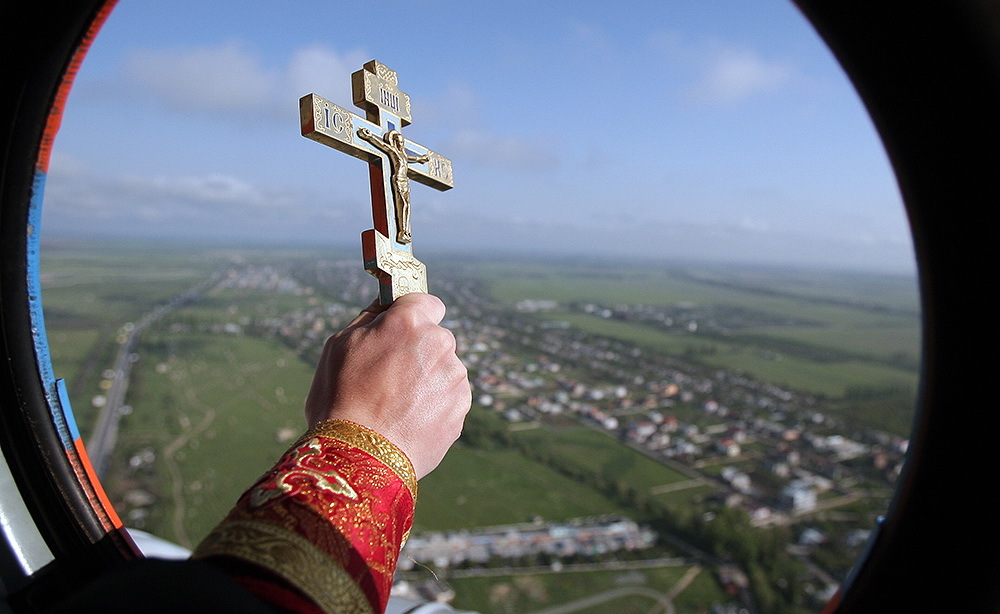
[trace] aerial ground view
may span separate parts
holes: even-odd
[[[430,289],[449,305],[445,323],[454,333],[473,385],[474,402],[462,437],[437,470],[421,482],[414,529],[400,559],[396,591],[451,603],[456,609],[487,613],[817,612],[845,577],[891,496],[906,450],[919,371],[919,310],[913,276],[803,269],[514,257],[504,259],[420,253],[429,268]],[[125,524],[191,548],[220,520],[239,495],[303,431],[302,405],[322,343],[375,297],[375,285],[353,250],[49,240],[42,249],[43,303],[55,374],[66,381],[76,417],[103,482]]]

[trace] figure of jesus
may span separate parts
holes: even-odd
[[[408,163],[415,162],[426,162],[430,159],[429,155],[411,155],[406,152],[404,138],[400,131],[396,130],[387,131],[381,139],[366,128],[358,128],[358,136],[387,154],[390,166],[397,233],[396,241],[405,245],[411,242],[411,237],[409,207],[410,193],[408,173]]]

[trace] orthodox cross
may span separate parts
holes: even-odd
[[[400,130],[411,122],[409,95],[399,90],[396,73],[374,59],[352,75],[353,102],[367,113],[367,120],[313,93],[300,98],[300,116],[302,135],[368,162],[374,227],[362,233],[364,268],[378,279],[380,302],[386,304],[406,293],[427,291],[426,266],[412,255],[410,220],[410,178],[441,191],[454,187],[451,160],[404,138]]]

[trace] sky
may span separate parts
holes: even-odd
[[[786,0],[535,1],[416,0],[374,3],[120,0],[87,56],[69,98],[46,184],[42,231],[50,236],[145,237],[319,245],[359,245],[359,234],[372,226],[365,163],[300,136],[297,98],[313,92],[351,110],[350,74],[374,58],[398,72],[400,89],[411,96],[414,119],[405,136],[452,159],[456,188],[445,192],[414,184],[411,198],[414,255],[429,250],[548,254],[572,257],[606,256],[644,263],[681,259],[907,272],[915,270],[909,231],[895,179],[869,118],[845,75],[804,17]]]

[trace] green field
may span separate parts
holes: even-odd
[[[514,612],[530,613],[602,594],[624,593],[622,595],[576,611],[582,614],[605,614],[610,611],[619,614],[644,614],[651,611],[656,602],[655,594],[669,594],[675,588],[681,589],[672,599],[676,612],[700,612],[706,603],[725,602],[725,596],[709,571],[693,569],[688,566],[670,566],[646,569],[606,571],[572,571],[555,574],[522,574],[494,577],[465,577],[449,579],[457,594],[455,606],[487,614]],[[690,572],[694,578],[685,578]],[[683,578],[684,586],[678,587]]]
[[[799,391],[837,398],[855,389],[906,388],[915,396],[920,358],[920,328],[915,280],[905,276],[870,275],[817,271],[806,272],[778,270],[668,267],[647,271],[605,266],[574,264],[496,263],[476,267],[476,275],[485,280],[495,299],[510,306],[526,298],[558,301],[558,308],[538,314],[544,319],[564,322],[592,334],[615,338],[658,353],[681,355],[712,368],[732,370]],[[780,318],[788,314],[809,323],[746,327],[723,333],[679,331],[653,328],[647,324],[599,317],[565,308],[569,305],[589,302],[605,305],[646,305],[667,307],[680,304],[717,309],[741,310]]]
[[[645,496],[657,488],[689,479],[634,450],[621,444],[606,434],[587,427],[573,427],[553,430],[541,428],[517,431],[511,435],[533,451],[529,456],[504,447],[476,448],[460,442],[449,452],[441,466],[421,482],[415,525],[416,530],[443,530],[520,523],[538,519],[560,521],[572,518],[610,514],[634,515],[635,511],[595,487],[593,483],[586,484],[568,474],[577,472],[601,476],[607,482],[620,484],[622,489],[634,488]],[[668,498],[672,505],[691,505],[690,499],[713,489],[704,487],[681,489]],[[485,409],[475,406],[470,420],[485,420],[492,428],[506,429],[505,425]]]
[[[134,369],[130,395],[138,409],[124,419],[122,430],[126,433],[118,449],[120,466],[128,466],[128,458],[147,445],[161,451],[162,459],[154,480],[137,484],[135,476],[117,474],[110,481],[111,492],[123,493],[125,486],[147,488],[163,502],[153,508],[161,514],[150,529],[157,534],[186,546],[194,546],[228,511],[241,493],[277,460],[290,443],[287,437],[299,435],[305,428],[301,409],[313,371],[292,352],[273,342],[229,335],[206,338],[205,334],[176,333],[169,336],[149,335],[142,344],[141,358]]]
[[[526,440],[528,446],[553,455],[571,459],[583,470],[612,479],[620,480],[644,491],[685,480],[686,477],[666,467],[661,463],[625,446],[606,433],[588,427],[578,426],[554,430],[542,429],[521,431],[516,434],[516,438]]]
[[[420,482],[419,502],[414,523],[415,530],[446,530],[528,522],[538,517],[553,521],[629,511],[591,489],[539,463],[534,462],[511,450],[484,450],[471,448],[460,443],[450,450],[440,468]]]
[[[168,245],[158,246],[122,243],[112,243],[97,245],[74,243],[43,243],[41,254],[42,297],[46,329],[55,376],[66,380],[78,424],[83,432],[88,432],[95,415],[89,399],[100,392],[101,371],[112,364],[117,346],[116,337],[122,325],[135,320],[151,309],[208,277],[222,260],[222,255],[213,250],[193,251]]]
[[[253,262],[291,275],[307,290],[290,292],[233,287],[212,291],[170,313],[141,335],[127,400],[134,410],[124,419],[113,471],[104,483],[125,522],[185,545],[194,545],[225,514],[242,491],[272,463],[303,428],[302,403],[311,379],[316,346],[349,316],[326,314],[310,345],[301,333],[319,322],[291,317],[336,302],[347,315],[366,303],[375,283],[361,271],[341,280],[321,271],[320,256],[301,250],[239,250],[76,246],[43,249],[43,300],[56,377],[65,377],[84,438],[96,413],[90,399],[102,392],[102,371],[112,364],[122,326],[221,270]],[[855,423],[905,435],[910,420],[919,360],[919,326],[913,280],[896,277],[670,266],[646,271],[604,264],[462,261],[439,256],[428,263],[444,280],[473,280],[500,313],[526,298],[559,301],[554,309],[520,317],[564,322],[580,333],[622,341],[703,369],[735,372],[825,399],[826,408]],[[604,432],[564,419],[512,426],[479,404],[467,424],[467,437],[453,448],[437,471],[421,481],[415,531],[455,529],[616,513],[638,518],[660,508],[690,519],[718,489],[711,481],[696,481],[629,447]],[[460,599],[455,605],[483,611],[534,611],[623,585],[622,571],[454,579]],[[730,330],[673,330],[642,321],[594,316],[578,308],[583,303],[705,310],[705,314],[747,314],[747,324]],[[674,599],[679,611],[697,611],[703,604],[726,601],[709,570],[701,572]],[[629,575],[630,581],[655,590],[669,590],[687,569],[668,567]],[[638,593],[590,607],[582,612],[646,612],[654,602]],[[261,322],[291,321],[292,337],[280,337]],[[532,349],[509,347],[512,362],[536,360]],[[567,368],[563,375],[594,377],[581,367]],[[678,417],[691,417],[694,408],[678,405]]]

